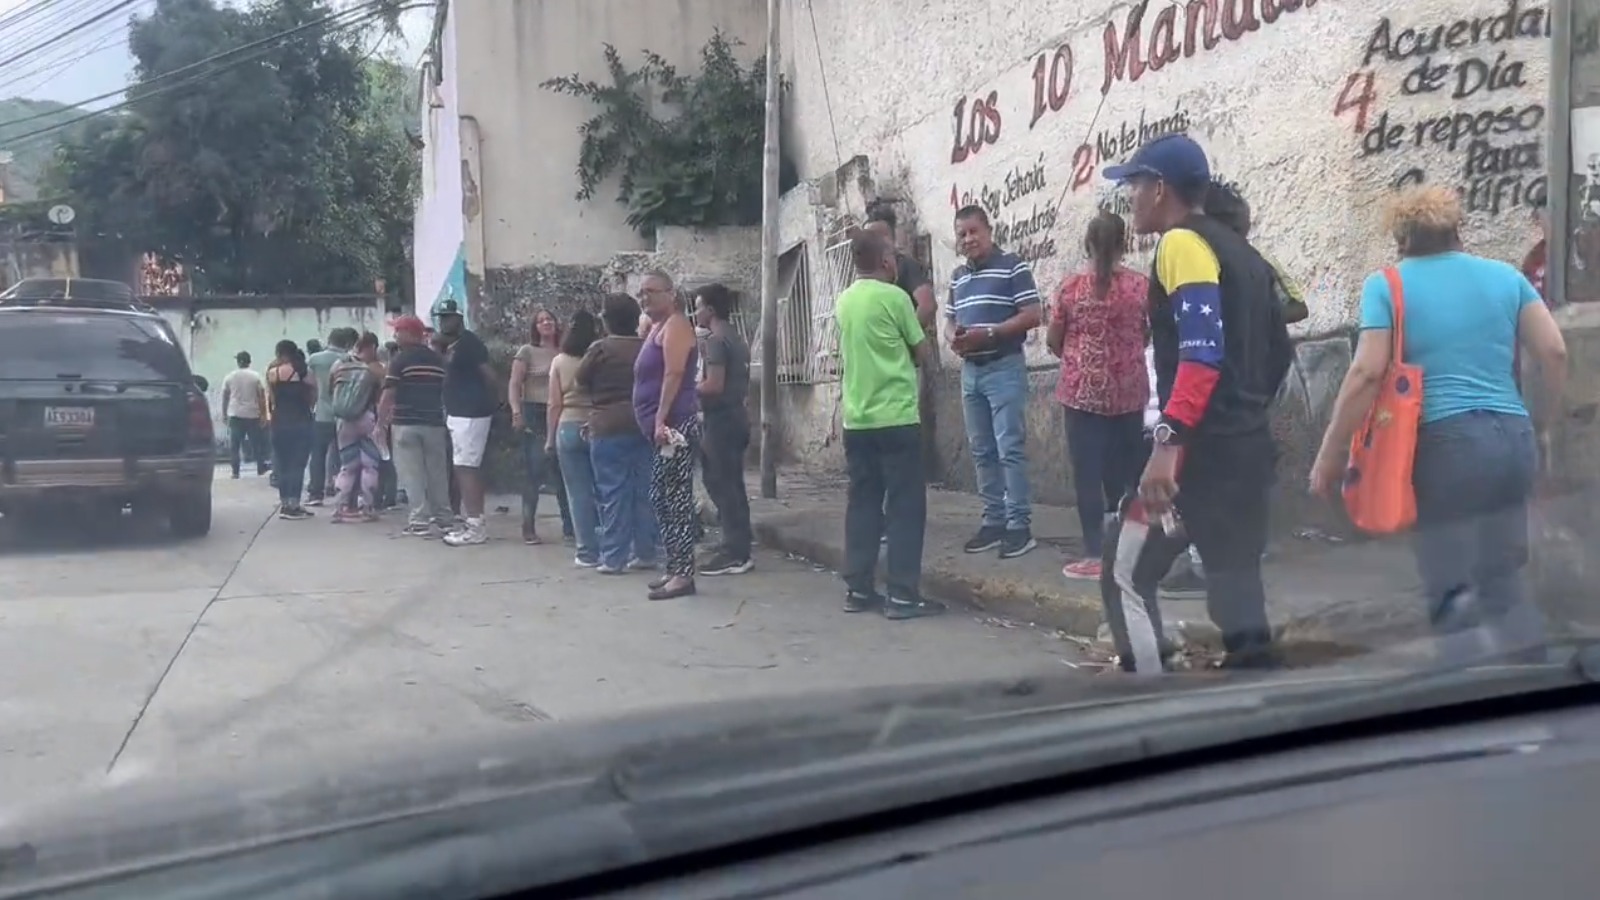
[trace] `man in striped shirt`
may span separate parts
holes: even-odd
[[[1043,321],[1040,296],[1027,262],[995,245],[988,215],[980,206],[968,206],[957,211],[955,218],[956,249],[966,260],[953,274],[947,313],[950,348],[963,360],[961,379],[965,423],[983,509],[981,529],[964,546],[965,552],[976,553],[998,548],[1002,560],[1022,556],[1037,546],[1031,532],[1031,511],[1024,442],[1029,388],[1023,348],[1027,333]]]

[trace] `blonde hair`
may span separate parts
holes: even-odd
[[[1406,187],[1389,198],[1383,210],[1383,227],[1394,237],[1403,255],[1427,255],[1457,248],[1459,244],[1459,231],[1464,215],[1460,197],[1454,189],[1437,184]]]

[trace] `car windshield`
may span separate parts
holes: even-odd
[[[185,382],[190,376],[184,356],[158,321],[126,315],[45,311],[19,311],[0,315],[0,380],[53,380],[61,378],[141,382]]]
[[[984,736],[1035,728],[1052,752],[1138,739],[1147,726],[1210,741],[1365,714],[1349,697],[1425,705],[1476,691],[1540,692],[1585,635],[1600,634],[1600,457],[1600,10],[1538,0],[1081,0],[990,1],[700,0],[11,0],[0,5],[14,92],[0,116],[0,354],[0,804],[221,772],[246,799],[273,773],[482,740],[501,761],[604,721],[603,738],[556,753],[605,766],[650,744],[647,769],[691,780],[710,765],[745,778],[959,738],[981,769]]]

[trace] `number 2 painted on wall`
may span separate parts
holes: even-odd
[[[1351,110],[1355,110],[1354,129],[1359,134],[1366,130],[1369,113],[1376,99],[1373,71],[1350,73],[1336,100],[1333,113],[1336,118]]]
[[[1072,168],[1071,189],[1077,191],[1092,181],[1094,176],[1093,168],[1096,160],[1096,150],[1090,143],[1084,143],[1079,146],[1073,155],[1071,164]]]

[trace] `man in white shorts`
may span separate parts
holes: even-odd
[[[464,327],[464,316],[455,300],[445,300],[436,311],[440,332],[450,341],[443,392],[446,423],[450,435],[455,476],[459,490],[465,524],[444,537],[445,544],[458,547],[486,543],[487,537],[484,517],[485,487],[480,472],[495,412],[502,404],[500,392],[503,383],[494,373],[487,348],[478,336]]]

